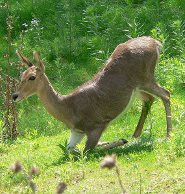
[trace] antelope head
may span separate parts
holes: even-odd
[[[28,69],[27,70],[23,72],[20,82],[17,88],[15,93],[13,93],[12,97],[15,102],[21,101],[22,100],[28,97],[38,93],[43,84],[44,72],[45,68],[43,63],[40,58],[39,54],[37,52],[33,52],[33,56],[34,56],[36,62],[35,65],[26,57],[21,53],[18,51],[16,51],[17,54],[22,63],[27,65],[28,67]]]

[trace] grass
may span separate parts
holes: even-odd
[[[37,184],[38,193],[54,193],[59,182],[64,182],[68,185],[65,193],[122,193],[114,170],[100,169],[100,162],[106,154],[116,153],[118,165],[119,166],[124,187],[128,193],[185,193],[185,178],[184,180],[185,169],[184,165],[185,159],[185,136],[183,132],[185,115],[184,110],[185,99],[184,96],[185,91],[180,89],[172,95],[172,106],[174,131],[170,140],[165,139],[166,128],[164,108],[162,103],[158,100],[154,103],[151,112],[146,122],[142,136],[138,139],[132,139],[131,137],[138,120],[141,108],[140,102],[136,101],[130,111],[124,115],[120,117],[109,126],[101,138],[102,141],[113,141],[122,138],[128,139],[129,143],[123,147],[117,148],[104,152],[96,151],[88,155],[81,155],[76,161],[71,154],[68,159],[64,157],[64,153],[58,145],[60,144],[64,145],[69,136],[69,132],[64,125],[56,121],[47,114],[40,104],[30,106],[28,101],[19,105],[20,115],[19,131],[22,133],[17,141],[0,144],[0,180],[0,193],[32,193],[24,176],[20,173],[14,174],[9,170],[9,166],[17,160],[21,162],[27,171],[34,165],[40,168],[40,175],[35,177],[33,181]],[[79,146],[80,151],[84,146],[84,140]],[[27,105],[28,107],[25,112],[23,107]]]
[[[102,136],[101,141],[113,141],[122,138],[126,139],[130,142],[123,147],[118,148],[103,152],[97,151],[87,155],[80,155],[77,161],[71,154],[68,158],[59,145],[64,145],[69,136],[69,130],[61,123],[52,118],[44,109],[36,97],[32,97],[18,105],[18,130],[21,134],[16,141],[8,141],[0,144],[0,194],[32,193],[27,179],[21,172],[16,174],[8,168],[17,161],[21,162],[26,172],[34,165],[40,167],[40,175],[32,179],[37,186],[38,193],[55,193],[58,183],[64,181],[67,185],[66,193],[117,194],[121,193],[115,170],[100,169],[100,162],[106,154],[116,153],[124,188],[129,193],[185,193],[185,169],[184,165],[185,159],[185,137],[184,133],[185,123],[185,88],[179,85],[185,81],[184,59],[185,25],[184,2],[179,0],[160,1],[148,0],[130,0],[124,1],[118,0],[114,1],[104,0],[100,2],[92,0],[87,1],[77,0],[72,2],[64,0],[58,1],[33,1],[25,0],[16,1],[10,0],[10,14],[13,19],[11,54],[11,66],[10,73],[12,77],[18,78],[19,73],[24,68],[17,64],[17,59],[15,55],[15,50],[20,49],[30,58],[33,50],[40,51],[46,65],[46,73],[58,90],[65,94],[91,77],[104,63],[118,44],[125,41],[130,37],[135,37],[143,35],[149,35],[161,41],[163,45],[160,63],[156,68],[156,76],[160,83],[172,92],[173,133],[170,141],[165,139],[166,130],[165,111],[162,103],[159,99],[153,104],[151,112],[145,124],[141,138],[135,139],[131,138],[140,115],[141,105],[140,101],[135,101],[133,106],[126,114],[122,115],[111,124]],[[2,57],[7,54],[7,38],[7,13],[4,0],[0,4],[0,22],[1,26],[0,33],[0,53]],[[0,57],[0,67],[3,91],[5,91],[5,74],[8,70],[6,58]],[[0,111],[0,129],[2,128],[3,112]],[[79,150],[83,150],[85,139],[79,146]],[[3,108],[2,103],[4,98],[0,98],[0,109]]]

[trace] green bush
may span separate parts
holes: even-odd
[[[71,66],[75,66],[75,70],[80,69],[88,73],[89,79],[105,62],[118,44],[124,42],[130,38],[146,35],[151,36],[161,41],[163,45],[160,64],[157,68],[157,79],[168,88],[173,90],[175,85],[184,80],[184,70],[183,65],[185,57],[185,24],[184,22],[185,16],[182,2],[177,0],[164,1],[142,0],[108,1],[110,0],[96,1],[92,0],[88,1],[81,0],[73,1],[61,0],[63,1],[27,1],[10,1],[11,7],[11,14],[13,18],[12,41],[12,61],[18,61],[15,57],[15,50],[18,48],[30,57],[33,50],[39,50],[46,63],[48,75],[52,77],[61,77],[65,80],[67,76],[68,84],[77,85],[68,74],[73,73]],[[2,42],[0,51],[2,55],[6,52],[6,43],[4,38],[7,34],[6,25],[6,12],[5,8],[1,7],[0,22],[1,25],[0,34]],[[1,60],[3,71],[6,71],[6,63],[4,59]],[[87,80],[81,77],[78,73],[76,79],[80,79],[79,84]],[[13,67],[11,72],[13,76],[17,76],[17,69]],[[69,69],[64,71],[64,67]]]

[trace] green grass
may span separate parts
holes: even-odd
[[[121,192],[114,168],[110,170],[100,168],[100,162],[106,154],[116,153],[117,157],[117,162],[119,166],[124,187],[128,193],[161,193],[185,193],[185,178],[184,180],[185,169],[184,165],[185,159],[185,146],[184,124],[185,116],[184,107],[185,101],[183,88],[172,95],[172,105],[174,130],[170,140],[165,139],[166,128],[164,108],[162,102],[158,100],[154,103],[152,110],[146,122],[142,136],[138,139],[132,139],[131,137],[138,120],[141,108],[141,103],[136,100],[130,111],[120,117],[109,126],[101,138],[102,141],[113,141],[122,138],[128,139],[129,143],[125,146],[102,152],[96,151],[88,155],[81,155],[76,161],[71,154],[68,159],[64,157],[64,153],[58,145],[64,144],[69,136],[69,132],[64,125],[56,121],[47,114],[40,104],[37,104],[29,106],[29,101],[19,105],[20,115],[18,128],[21,133],[19,139],[13,142],[7,142],[0,145],[0,180],[0,193],[31,193],[26,180],[20,173],[14,174],[9,170],[9,166],[19,160],[22,164],[27,172],[34,164],[40,168],[40,175],[34,178],[34,182],[38,185],[38,193],[54,193],[59,182],[64,181],[67,185],[67,189],[65,193],[113,193],[122,193]],[[84,146],[84,140],[79,146],[80,151]],[[30,107],[24,111],[23,107],[27,105]]]
[[[27,172],[34,164],[40,168],[40,175],[35,177],[33,181],[38,185],[38,193],[54,193],[59,182],[63,181],[68,185],[65,193],[120,194],[121,190],[116,176],[115,169],[110,170],[100,169],[100,162],[106,154],[116,154],[124,187],[128,193],[185,193],[185,169],[184,165],[185,159],[185,87],[179,85],[185,81],[185,68],[184,64],[185,58],[185,25],[184,2],[180,0],[159,1],[155,0],[118,0],[114,1],[106,0],[99,1],[91,0],[87,1],[81,0],[70,1],[64,0],[59,1],[55,0],[36,1],[24,0],[10,0],[10,14],[13,19],[11,38],[11,62],[10,75],[18,79],[19,72],[25,69],[18,64],[15,54],[15,49],[21,49],[30,59],[33,50],[39,50],[46,65],[46,72],[56,89],[64,95],[77,86],[91,78],[108,58],[116,46],[130,37],[135,37],[144,35],[151,36],[161,41],[163,45],[160,61],[156,68],[156,79],[172,93],[173,132],[170,140],[165,140],[166,130],[165,111],[162,103],[159,99],[153,104],[151,112],[145,124],[142,136],[136,140],[131,138],[137,124],[141,110],[141,102],[135,101],[133,106],[126,114],[122,115],[109,126],[101,138],[101,141],[113,141],[122,138],[128,139],[129,143],[122,147],[103,152],[97,151],[87,155],[81,155],[76,161],[71,154],[68,158],[58,145],[64,145],[69,136],[69,130],[61,123],[52,118],[44,109],[36,97],[32,97],[17,105],[18,113],[18,130],[20,134],[16,141],[8,141],[0,144],[0,194],[32,193],[26,179],[21,173],[15,174],[9,170],[9,166],[19,160]],[[0,55],[3,56],[7,54],[7,11],[4,6],[5,1],[0,1]],[[0,99],[0,108],[5,111],[2,105],[5,94],[5,75],[8,71],[6,58],[0,57],[0,80],[0,91],[2,87],[2,95]],[[3,111],[0,111],[0,132],[3,125]],[[79,150],[83,150],[85,139],[79,146]]]

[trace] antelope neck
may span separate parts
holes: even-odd
[[[64,120],[62,119],[63,111],[63,101],[64,97],[55,91],[48,79],[46,75],[44,75],[44,77],[42,85],[40,89],[39,90],[38,95],[42,103],[48,112],[54,117],[59,120]]]

